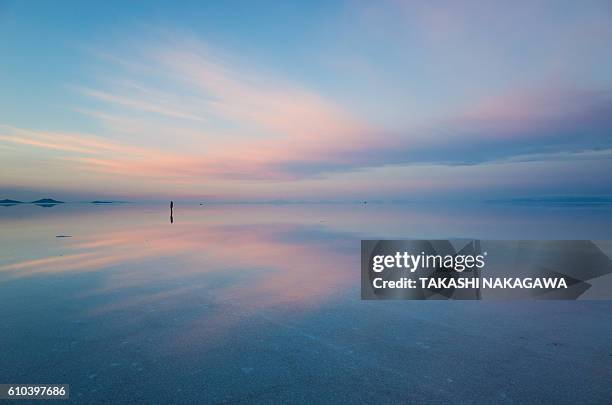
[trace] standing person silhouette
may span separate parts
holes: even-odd
[[[170,211],[171,209],[170,218],[170,222],[173,223],[173,208],[174,204],[172,200],[170,203]]]

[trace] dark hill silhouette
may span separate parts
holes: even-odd
[[[43,198],[45,199],[41,199],[34,201],[31,202],[34,204],[60,204],[65,202],[61,201],[60,201],[49,198]]]
[[[0,200],[0,204],[21,204],[24,202],[10,199],[3,199],[5,200]]]

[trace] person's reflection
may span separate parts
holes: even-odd
[[[172,200],[170,203],[170,222],[173,223],[173,207],[174,205]]]

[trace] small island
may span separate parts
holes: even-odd
[[[127,201],[123,201],[105,200],[95,200],[88,203],[93,204],[123,204],[128,203]]]
[[[62,204],[65,202],[56,200],[49,198],[44,198],[34,201],[31,202],[34,204]]]
[[[10,199],[2,199],[4,200],[0,200],[0,205],[5,205],[24,204],[22,203],[24,202]]]
[[[55,205],[64,203],[63,201],[59,201],[51,198],[44,198],[38,200],[29,202],[29,203],[21,201],[10,199],[6,199],[0,200],[0,206],[6,206],[4,207],[12,206],[20,204],[32,204],[40,206],[49,207],[55,206]]]

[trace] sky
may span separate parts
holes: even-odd
[[[612,2],[608,1],[376,1],[140,2],[22,1],[0,0],[0,198],[27,198],[156,200],[163,199],[218,201],[381,201],[480,200],[561,196],[612,197]]]

